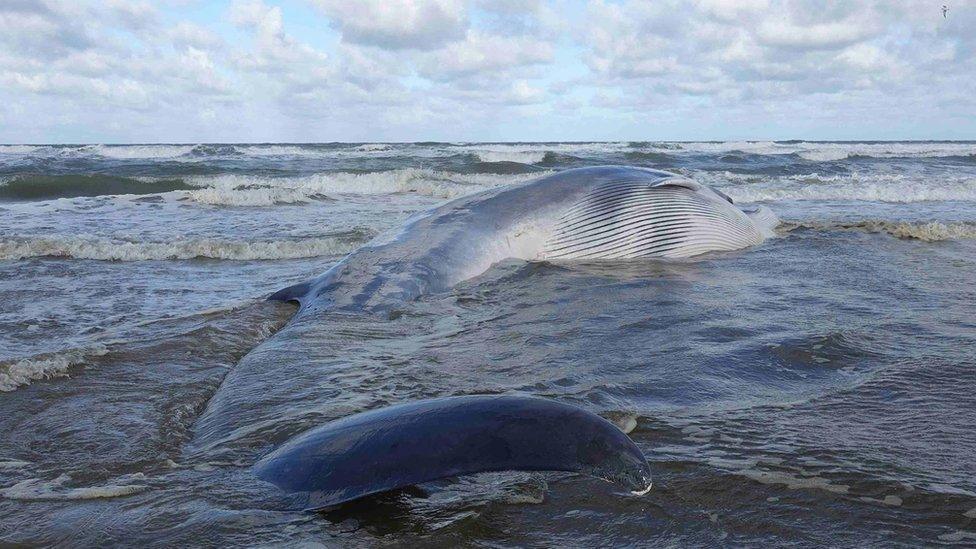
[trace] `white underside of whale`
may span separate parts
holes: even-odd
[[[711,252],[736,250],[760,244],[773,234],[779,220],[771,210],[762,206],[747,214],[721,195],[693,181],[675,176],[649,183],[641,180],[610,183],[596,187],[556,217],[549,210],[526,218],[494,238],[485,239],[470,256],[475,259],[459,276],[459,281],[475,277],[503,259],[541,260],[604,260],[646,258],[686,258]]]

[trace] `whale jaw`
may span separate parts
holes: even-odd
[[[651,257],[682,258],[713,251],[728,251],[760,244],[766,237],[758,225],[741,210],[709,189],[684,179],[667,179],[652,184],[639,180],[611,183],[597,188],[567,210],[557,223],[540,256],[544,259],[621,259]]]

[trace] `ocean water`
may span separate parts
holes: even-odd
[[[611,546],[688,545],[902,546],[976,544],[976,142],[816,142],[728,142],[100,145],[0,145],[0,545],[216,545],[323,544],[327,546]],[[720,189],[739,203],[764,203],[783,219],[777,237],[753,249],[677,261],[502,263],[451,291],[410,302],[391,319],[326,313],[290,330],[302,336],[275,340],[249,359],[250,374],[226,376],[247,353],[289,322],[294,306],[263,301],[270,292],[317,275],[346,254],[424,210],[460,196],[574,167],[607,164],[639,165],[674,171]],[[323,513],[304,513],[248,472],[254,459],[297,432],[330,419],[407,400],[469,393],[522,393],[560,399],[626,424],[653,466],[655,488],[642,498],[622,494],[601,481],[562,473],[496,473],[457,478],[369,498]],[[217,449],[194,446],[195,422],[226,377],[263,406],[252,428],[227,434]]]

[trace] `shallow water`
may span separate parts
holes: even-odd
[[[972,543],[976,536],[976,441],[970,432],[976,421],[976,288],[976,143],[742,143],[0,146],[0,424],[0,543],[203,545],[319,542],[328,545],[756,545],[902,545]],[[677,171],[717,187],[738,201],[765,203],[784,219],[779,237],[753,249],[678,262],[502,263],[476,279],[408,304],[390,318],[325,312],[288,321],[295,307],[261,301],[269,292],[316,275],[344,254],[425,209],[455,197],[569,167],[611,163],[639,164]],[[253,460],[294,434],[329,419],[410,399],[484,392],[533,394],[570,402],[617,420],[637,419],[631,435],[651,461],[656,487],[642,498],[626,495],[599,481],[567,474],[494,473],[450,480],[371,498],[313,515],[248,474]],[[222,382],[244,397],[236,419],[248,428],[232,430],[196,422]],[[199,434],[220,430],[217,443],[199,444]]]

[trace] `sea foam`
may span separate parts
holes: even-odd
[[[454,145],[448,149],[465,153],[475,154],[481,162],[516,162],[526,164],[534,164],[542,162],[546,157],[547,153],[553,153],[565,155],[593,155],[610,154],[626,150],[629,144],[620,142],[599,142],[597,143],[552,143],[470,144]]]
[[[10,238],[0,240],[0,259],[22,259],[34,257],[50,257],[118,261],[175,260],[202,258],[245,261],[252,260],[291,259],[345,254],[357,248],[373,235],[370,231],[359,237],[346,236],[265,241],[206,239],[190,239],[165,242],[132,242],[87,235],[62,235]]]
[[[976,223],[964,222],[941,222],[937,221],[921,222],[914,222],[883,220],[827,221],[795,221],[784,223],[780,230],[788,231],[801,228],[823,231],[850,230],[861,231],[872,233],[885,233],[898,238],[919,240],[929,242],[970,239],[976,238]]]
[[[172,158],[186,155],[193,151],[196,145],[92,145],[87,150],[83,149],[83,151],[99,155],[103,157],[121,159],[161,159]]]
[[[867,201],[902,203],[933,201],[976,201],[976,178],[964,176],[933,181],[900,174],[839,175],[833,176],[813,174],[771,178],[725,172],[704,172],[693,175],[696,180],[719,188],[738,202],[780,201],[785,200],[822,200]]]
[[[459,174],[420,168],[404,168],[390,171],[362,173],[336,172],[284,178],[230,174],[214,176],[200,176],[189,178],[187,183],[199,188],[187,192],[186,196],[196,202],[215,205],[256,206],[268,206],[276,204],[305,202],[343,194],[364,195],[399,194],[410,193],[442,199],[448,199],[484,190],[494,187],[528,180],[545,174]]]
[[[29,154],[38,151],[42,147],[29,145],[0,145],[0,154],[18,155],[25,154]]]
[[[116,479],[111,483],[99,486],[75,487],[64,486],[72,480],[69,475],[63,474],[51,480],[36,479],[28,479],[6,488],[0,489],[0,495],[8,499],[30,501],[80,500],[120,497],[134,494],[150,489],[146,484],[131,484],[132,481],[144,481],[145,477],[141,472],[122,476]]]
[[[45,353],[0,364],[0,392],[9,392],[22,385],[26,385],[35,380],[66,376],[71,368],[82,365],[96,357],[102,356],[108,353],[108,347],[98,345],[93,347],[72,349],[53,353]]]
[[[655,150],[663,145],[670,145],[669,150],[678,153],[695,153],[718,154],[737,152],[759,155],[785,155],[794,154],[804,159],[814,161],[835,161],[855,157],[884,158],[931,158],[976,155],[976,143],[942,142],[811,142],[795,141],[785,142],[763,141],[729,141],[725,142],[696,142],[650,143],[641,145]]]

